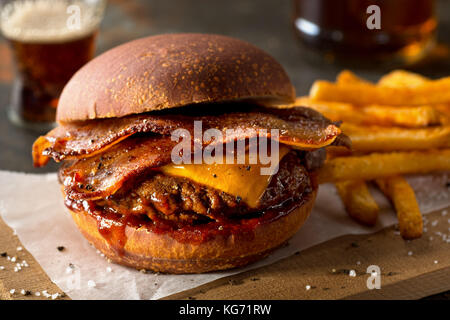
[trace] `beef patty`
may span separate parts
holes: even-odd
[[[218,190],[196,183],[189,179],[157,173],[147,177],[133,188],[119,192],[105,199],[95,201],[95,206],[101,210],[118,213],[122,215],[145,215],[155,222],[162,219],[184,224],[189,223],[199,223],[213,220],[220,221],[263,211],[267,209],[281,204],[287,200],[300,200],[304,194],[310,193],[312,189],[310,177],[308,171],[304,166],[297,152],[291,151],[282,160],[277,174],[273,176],[257,208],[250,208],[239,198]]]

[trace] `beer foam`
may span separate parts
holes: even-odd
[[[104,5],[100,7],[93,5],[89,6],[82,2],[59,0],[61,1],[47,0],[18,0],[10,3],[4,6],[1,11],[1,28],[5,37],[16,41],[40,43],[57,42],[62,42],[74,40],[92,33],[99,25],[103,11]],[[74,12],[67,9],[72,5],[79,6],[79,24],[75,27],[70,22]]]

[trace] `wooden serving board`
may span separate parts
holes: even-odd
[[[421,239],[410,241],[403,241],[394,228],[390,227],[370,235],[351,235],[340,237],[305,250],[300,253],[268,266],[217,280],[199,287],[172,295],[165,299],[417,299],[450,290],[450,244],[435,233],[449,234],[450,207],[448,215],[444,215],[441,210],[427,215],[429,221],[439,221],[434,227],[427,225],[428,230]],[[20,261],[26,260],[29,266],[18,272],[14,272],[12,263],[4,257],[0,257],[0,266],[4,266],[6,270],[0,270],[0,299],[49,299],[44,297],[36,297],[33,292],[45,290],[49,293],[62,292],[49,278],[27,250],[17,251],[17,247],[21,246],[19,239],[13,235],[13,231],[0,219],[0,253],[7,252],[9,256],[16,255]],[[368,290],[366,285],[367,277],[366,270],[369,265],[378,265],[381,269],[381,290]],[[28,290],[33,293],[27,297],[19,293],[21,289]],[[349,276],[349,270],[355,270],[356,277]],[[10,289],[16,289],[16,294],[10,295]],[[70,299],[68,296],[57,299]],[[308,291],[305,286],[311,286]]]

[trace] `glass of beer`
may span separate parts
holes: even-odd
[[[298,0],[294,0],[294,15],[293,24],[297,35],[305,46],[321,52],[332,61],[336,60],[346,62],[350,61],[400,65],[412,64],[418,61],[428,53],[434,46],[437,23],[434,0]]]
[[[56,108],[59,96],[63,88],[74,73],[94,56],[96,37],[106,4],[106,0],[15,0],[1,2],[1,30],[11,47],[15,70],[15,75],[8,113],[10,120],[17,125],[40,131],[46,131],[54,125]]]

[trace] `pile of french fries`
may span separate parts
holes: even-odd
[[[334,121],[342,121],[341,130],[351,138],[353,145],[353,151],[346,151],[336,147],[332,149],[323,168],[319,174],[319,182],[334,182],[339,194],[350,217],[363,224],[371,226],[376,223],[379,209],[369,190],[367,182],[373,182],[392,203],[397,213],[400,234],[405,239],[415,239],[421,237],[423,230],[423,221],[413,190],[403,176],[407,174],[423,174],[442,171],[450,171],[450,77],[433,80],[407,71],[397,70],[382,77],[376,84],[362,79],[349,71],[341,72],[334,83],[320,80],[313,84],[308,97],[299,97],[295,104],[309,107],[315,109]]]

